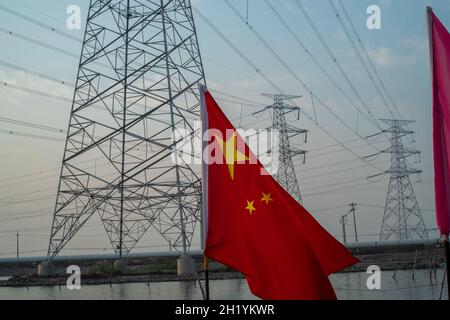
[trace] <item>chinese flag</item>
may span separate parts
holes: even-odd
[[[204,155],[210,155],[203,167],[204,211],[205,255],[244,274],[253,294],[263,299],[285,300],[337,299],[328,277],[330,274],[359,262],[349,251],[320,226],[318,222],[267,173],[259,161],[250,162],[254,156],[206,89],[201,88],[203,128],[210,140],[204,144]]]
[[[430,46],[432,65],[433,105],[433,135],[434,157],[435,183],[435,203],[436,207],[437,223],[442,235],[449,235],[450,231],[450,34],[429,7],[428,12],[428,16],[430,36]]]

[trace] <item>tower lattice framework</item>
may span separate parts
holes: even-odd
[[[98,214],[113,248],[119,257],[128,254],[151,226],[178,251],[185,253],[189,250],[201,209],[201,183],[198,171],[190,164],[180,162],[172,156],[183,141],[175,141],[172,136],[175,128],[194,133],[194,121],[200,118],[200,101],[198,85],[205,82],[203,69],[190,0],[91,0],[90,4],[69,125],[48,250],[49,259],[54,257],[76,234],[94,214]]]
[[[273,95],[269,94],[263,94],[264,96],[272,98],[274,102],[268,107],[272,112],[272,125],[271,129],[279,131],[279,144],[278,148],[279,156],[279,169],[274,177],[285,189],[293,197],[300,203],[302,203],[302,199],[296,172],[293,160],[294,157],[299,156],[303,156],[303,162],[305,161],[306,151],[293,147],[290,140],[294,137],[303,134],[305,137],[305,143],[307,138],[307,130],[298,128],[287,123],[286,119],[286,115],[295,111],[299,115],[300,111],[299,107],[289,105],[286,101],[298,98],[301,96],[284,95],[278,94]]]
[[[383,119],[382,121],[390,127],[385,132],[391,135],[390,142],[391,146],[381,152],[391,154],[391,168],[384,173],[390,174],[389,188],[387,195],[380,235],[380,240],[387,240],[424,239],[428,238],[428,233],[419,207],[411,181],[410,175],[415,174],[419,174],[423,171],[408,166],[407,159],[412,156],[421,154],[418,150],[405,146],[403,142],[402,138],[414,134],[414,131],[408,129],[407,126],[415,121],[401,120],[391,120]]]

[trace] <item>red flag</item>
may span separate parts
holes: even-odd
[[[433,95],[433,134],[434,156],[435,184],[435,202],[438,226],[442,235],[449,235],[450,231],[450,126],[450,35],[444,26],[434,14],[430,8],[428,11],[430,38],[430,47],[432,63]]]
[[[205,210],[204,222],[206,236],[205,255],[244,274],[253,294],[264,299],[337,299],[328,277],[330,274],[357,263],[357,259],[315,221],[313,217],[268,174],[259,161],[251,162],[254,157],[250,150],[221,110],[209,92],[202,88],[202,100],[203,128],[213,132],[209,134],[209,144],[204,150],[204,154],[209,154],[217,162],[205,165],[203,171]]]

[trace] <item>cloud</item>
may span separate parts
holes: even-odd
[[[384,67],[393,67],[397,66],[401,63],[401,59],[396,55],[393,52],[391,48],[383,47],[379,47],[375,49],[374,49],[369,52],[369,54],[372,60],[378,65]]]
[[[408,50],[408,53],[398,53],[394,52],[391,48],[383,47],[379,47],[369,51],[369,55],[373,62],[377,65],[381,67],[388,68],[393,68],[405,66],[409,66],[417,62],[423,54],[423,50],[414,50],[414,48],[410,48],[413,50]]]
[[[404,66],[409,66],[418,62],[423,56],[427,54],[427,40],[423,38],[419,37],[409,37],[402,39],[398,42],[401,46],[399,47],[402,49],[395,50],[390,47],[378,47],[370,49],[368,53],[370,57],[374,62],[378,66],[386,68],[392,68]]]
[[[46,79],[41,78],[21,71],[0,71],[0,80],[2,84],[6,83],[6,89],[9,85],[13,85],[41,92],[47,94],[57,96],[71,100],[73,93],[73,88],[69,86],[65,86]],[[24,99],[35,96],[33,94],[22,90],[12,89],[13,90],[2,92],[0,94],[0,98],[8,97],[13,100],[10,102],[18,102],[22,99]]]

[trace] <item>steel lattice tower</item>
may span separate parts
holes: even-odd
[[[201,208],[201,185],[199,173],[188,164],[178,162],[171,157],[181,142],[173,140],[172,135],[175,128],[181,128],[194,133],[193,121],[200,118],[198,85],[205,82],[203,69],[192,12],[190,0],[91,0],[80,61],[60,179],[48,252],[49,259],[54,258],[95,213],[99,215],[114,250],[120,258],[130,252],[148,229],[153,226],[177,251],[185,253],[189,250]]]
[[[410,178],[410,174],[420,174],[422,171],[410,167],[407,163],[407,158],[414,155],[419,155],[420,151],[407,147],[403,143],[402,138],[415,133],[406,127],[415,121],[401,120],[381,120],[390,128],[383,131],[391,135],[390,142],[391,146],[387,149],[380,152],[391,154],[391,168],[384,173],[390,174],[389,188],[387,195],[380,236],[380,240],[396,239],[401,240],[418,238],[423,239],[428,238],[428,234],[412,185]]]
[[[299,202],[302,203],[302,199],[295,169],[293,162],[293,158],[300,155],[303,156],[303,162],[305,161],[306,151],[292,147],[289,140],[298,135],[303,134],[305,135],[305,143],[307,139],[307,130],[297,128],[287,123],[286,118],[286,114],[293,112],[301,113],[298,107],[289,105],[284,101],[299,98],[301,96],[294,96],[277,94],[273,95],[267,94],[263,94],[264,96],[273,98],[274,103],[266,109],[272,109],[272,129],[279,131],[279,168],[274,178],[285,188],[285,190]]]

